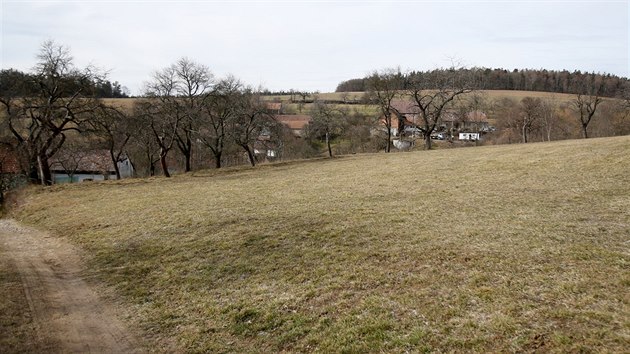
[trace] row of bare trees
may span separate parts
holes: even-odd
[[[497,120],[498,130],[492,139],[496,143],[505,143],[561,140],[566,139],[582,138],[624,135],[630,134],[630,100],[603,99],[597,95],[580,95],[568,102],[557,102],[550,98],[530,97],[525,97],[520,100],[505,97],[495,102],[487,102],[487,110],[494,116],[501,118]]]
[[[259,91],[245,85],[239,80],[232,76],[216,80],[208,67],[183,57],[172,65],[155,73],[152,79],[146,86],[145,99],[139,100],[135,107],[134,115],[153,138],[158,147],[160,164],[165,175],[169,176],[167,161],[168,154],[175,147],[184,158],[184,172],[192,171],[192,158],[197,141],[212,153],[216,168],[221,168],[223,155],[228,141],[243,149],[252,165],[256,164],[255,145],[262,134],[273,130],[275,123],[273,117],[268,111]]]
[[[50,160],[66,147],[65,155],[84,149],[107,149],[119,179],[118,161],[129,156],[135,164],[145,166],[147,175],[155,175],[158,165],[165,176],[170,176],[169,165],[175,154],[182,163],[184,172],[193,171],[196,155],[212,161],[216,169],[222,167],[227,159],[245,155],[252,166],[257,163],[257,147],[271,146],[275,157],[282,151],[298,151],[304,156],[317,155],[317,140],[322,141],[329,156],[333,156],[333,141],[346,152],[372,151],[381,148],[389,153],[392,143],[392,120],[412,112],[417,118],[416,127],[422,134],[425,149],[432,149],[431,136],[439,127],[446,112],[484,110],[496,117],[504,141],[549,140],[571,136],[567,117],[576,117],[584,138],[590,137],[594,121],[605,121],[599,114],[614,120],[607,126],[596,126],[597,135],[623,135],[627,125],[630,98],[624,105],[610,105],[594,90],[578,95],[571,106],[558,106],[539,98],[528,97],[519,102],[507,99],[487,104],[472,93],[479,77],[475,71],[453,68],[441,70],[439,75],[408,75],[395,68],[376,71],[366,78],[368,102],[378,107],[378,118],[352,112],[342,106],[314,99],[309,110],[312,120],[300,142],[276,121],[267,108],[260,89],[247,86],[235,77],[216,78],[207,66],[183,58],[156,72],[146,84],[143,96],[127,106],[112,106],[100,98],[99,85],[106,77],[93,67],[77,68],[67,48],[48,40],[43,44],[37,58],[37,64],[30,74],[10,69],[0,71],[0,140],[18,150],[26,174],[33,180],[46,184],[52,184]],[[374,144],[374,129],[382,118],[386,133],[379,143]],[[406,101],[409,107],[405,113],[393,103],[398,100]]]
[[[80,131],[91,115],[101,107],[100,102],[96,97],[94,82],[101,76],[92,66],[81,70],[73,65],[72,58],[67,48],[56,45],[52,40],[44,43],[37,57],[38,61],[31,75],[12,70],[3,70],[1,74],[0,99],[4,115],[2,122],[3,138],[11,139],[22,154],[26,164],[25,168],[33,180],[40,180],[42,184],[52,184],[49,160],[62,148],[70,133]]]
[[[267,110],[258,90],[247,86],[233,76],[217,80],[208,67],[185,58],[155,73],[147,83],[143,99],[135,99],[131,107],[114,106],[99,98],[99,84],[106,77],[92,66],[82,69],[76,67],[68,49],[49,40],[43,44],[37,57],[38,63],[31,74],[13,70],[0,71],[1,139],[19,151],[24,169],[31,178],[47,185],[52,183],[50,160],[66,146],[66,155],[82,149],[107,148],[118,178],[120,178],[117,162],[132,152],[144,157],[149,168],[149,174],[155,173],[155,165],[158,161],[165,176],[170,176],[168,162],[170,153],[176,149],[183,157],[185,173],[192,170],[193,153],[200,146],[210,151],[216,168],[221,167],[226,149],[236,146],[244,152],[253,166],[256,162],[255,145],[261,135],[278,132],[277,124]],[[72,149],[66,144],[68,140],[74,141]]]

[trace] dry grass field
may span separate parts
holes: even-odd
[[[476,91],[491,100],[497,100],[506,97],[518,101],[525,97],[530,97],[546,99],[557,102],[569,102],[575,99],[575,95],[571,94],[551,93],[547,92],[525,91],[503,90],[487,90],[483,91]],[[137,99],[133,98],[109,98],[103,100],[109,104],[121,108],[130,109],[133,103]],[[316,94],[316,97],[323,100],[334,100],[339,101],[343,99],[344,93],[334,92],[322,93]],[[279,100],[288,104],[291,99],[291,95],[270,95],[263,98],[270,101]],[[365,92],[348,92],[346,100],[361,100]],[[307,100],[312,100],[313,96],[309,96]],[[295,97],[296,101],[301,98]],[[305,107],[310,106],[307,103]]]
[[[497,123],[496,118],[492,113],[492,102],[498,102],[505,97],[513,100],[519,102],[526,97],[540,98],[556,106],[571,104],[576,95],[569,94],[529,91],[499,90],[474,91],[485,99],[487,113],[489,113],[490,123],[496,125]],[[263,97],[266,101],[279,101],[283,102],[283,114],[310,114],[312,107],[312,103],[291,103],[291,95],[271,95]],[[357,104],[336,104],[337,107],[347,109],[349,113],[355,112],[367,115],[369,117],[377,117],[380,113],[377,105]],[[130,113],[136,98],[126,98],[122,99],[104,99],[105,103],[126,111]],[[344,93],[332,92],[315,94],[318,99],[327,100],[339,101],[343,100]],[[355,100],[360,102],[365,92],[348,92],[346,99],[350,101]],[[307,100],[312,100],[314,96],[309,96]],[[300,99],[297,95],[294,99],[298,100]]]
[[[20,221],[52,232],[85,249],[89,266],[85,278],[108,284],[132,314],[132,325],[142,330],[155,351],[168,348],[183,352],[535,352],[628,352],[630,339],[630,137],[367,155],[195,173],[171,178],[138,179],[29,189],[11,215]]]
[[[575,99],[575,95],[571,94],[553,93],[549,92],[527,91],[505,90],[485,90],[474,92],[481,93],[491,100],[504,98],[505,97],[514,99],[518,101],[525,97],[531,97],[545,99],[560,102],[568,102]],[[315,95],[320,99],[325,100],[342,100],[344,94],[347,94],[347,100],[360,100],[363,96],[365,92],[349,92],[345,93],[337,92],[331,92],[329,93],[320,93]],[[267,99],[272,100],[290,101],[291,95],[272,95],[270,96],[266,96]],[[309,96],[309,100],[314,97]],[[296,100],[300,99],[299,95]]]

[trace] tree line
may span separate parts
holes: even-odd
[[[329,154],[384,151],[389,152],[394,141],[415,142],[415,137],[407,139],[405,127],[410,124],[405,115],[414,114],[413,132],[420,132],[424,148],[431,149],[434,132],[444,131],[445,116],[456,117],[456,124],[466,121],[468,112],[483,111],[497,118],[499,131],[487,140],[498,143],[542,141],[576,137],[577,130],[583,137],[630,134],[630,101],[602,99],[601,85],[590,86],[586,93],[581,93],[569,104],[560,106],[537,98],[489,100],[476,89],[484,78],[485,70],[454,68],[436,70],[422,76],[416,72],[401,73],[397,68],[374,71],[363,80],[365,92],[363,101],[369,109],[317,99],[317,95],[294,90],[288,91],[298,104],[311,100],[304,113],[311,116],[310,122],[298,136],[288,127],[277,120],[276,112],[271,112],[264,97],[269,93],[262,88],[248,86],[234,76],[216,77],[207,66],[184,57],[155,72],[147,81],[141,96],[117,105],[104,99],[103,88],[109,86],[113,92],[125,91],[118,84],[109,82],[104,74],[92,67],[77,68],[68,49],[49,40],[42,45],[34,70],[27,73],[11,69],[0,71],[0,145],[16,150],[24,174],[32,181],[46,185],[53,184],[51,161],[65,155],[72,166],[90,150],[106,150],[119,179],[118,161],[129,159],[138,176],[150,176],[160,173],[168,177],[174,169],[181,172],[246,163],[255,166],[259,161],[318,156],[324,151]],[[398,123],[398,133],[393,130],[394,122]]]
[[[527,143],[537,141],[548,141],[581,138],[629,135],[630,131],[630,99],[620,100],[606,99],[596,95],[584,95],[578,94],[570,101],[558,103],[550,99],[535,97],[525,97],[519,100],[506,97],[490,102],[484,102],[485,109],[488,113],[501,119],[497,121],[497,133],[491,138],[491,142],[496,144],[515,143]]]
[[[88,149],[107,148],[115,168],[123,155],[136,154],[138,163],[147,166],[148,174],[154,174],[158,161],[164,175],[169,176],[169,153],[177,148],[185,159],[184,171],[191,171],[193,150],[201,144],[212,152],[216,167],[221,167],[225,150],[235,146],[247,152],[251,164],[255,164],[254,144],[259,136],[278,129],[267,112],[257,90],[246,86],[233,76],[216,80],[207,67],[184,58],[170,66],[156,72],[146,85],[144,98],[134,100],[131,107],[116,107],[102,101],[103,89],[108,83],[103,74],[91,67],[79,69],[75,65],[68,49],[49,40],[42,45],[33,72],[25,73],[11,69],[0,72],[0,104],[3,109],[1,143],[15,148],[19,153],[25,173],[34,181],[47,185],[52,184],[51,159],[65,149],[65,154]]]
[[[457,68],[461,75],[468,75],[473,72],[476,77],[474,90],[510,90],[535,91],[576,94],[584,94],[589,88],[597,88],[601,97],[623,97],[630,89],[630,80],[616,75],[562,70],[563,71],[527,69],[515,69],[511,71],[504,69],[474,68]],[[433,81],[439,81],[439,77],[446,77],[453,74],[450,68],[425,71],[411,71],[404,74],[398,82],[398,90],[405,90],[410,83],[418,80]],[[369,75],[363,78],[351,79],[338,84],[335,92],[364,92],[369,90]]]
[[[68,49],[49,40],[42,45],[34,71],[26,73],[11,69],[0,71],[0,144],[12,148],[18,153],[22,169],[31,181],[49,185],[53,183],[51,162],[63,155],[62,165],[74,166],[70,172],[74,174],[78,161],[90,150],[107,150],[118,179],[120,175],[117,163],[124,159],[130,159],[138,175],[151,176],[159,172],[168,177],[174,168],[182,172],[211,167],[217,168],[247,162],[253,166],[262,159],[296,158],[318,155],[323,133],[328,139],[343,135],[348,124],[336,122],[334,127],[324,131],[319,119],[322,115],[315,112],[313,122],[305,131],[302,138],[297,137],[290,129],[276,120],[263,97],[265,93],[264,89],[248,86],[232,75],[217,79],[207,66],[184,57],[167,67],[155,71],[145,84],[141,97],[118,104],[103,100],[103,89],[108,86],[118,93],[120,86],[109,83],[104,74],[92,67],[77,68]],[[363,123],[367,117],[344,112],[344,121],[355,123],[359,131],[348,129],[348,140],[355,144],[351,149],[364,149],[370,133]]]

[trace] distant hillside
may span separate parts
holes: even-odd
[[[599,91],[601,96],[608,97],[620,97],[626,92],[630,91],[630,79],[609,74],[592,73],[577,71],[570,72],[566,70],[560,71],[537,69],[515,69],[511,71],[504,69],[474,68],[472,69],[458,69],[463,72],[473,72],[476,79],[476,89],[487,90],[505,90],[534,91],[577,94],[588,90]],[[341,82],[336,88],[336,92],[367,91],[366,78],[358,78]],[[442,76],[451,71],[444,69],[437,69],[429,71],[413,71],[403,75],[409,78],[425,77],[431,79]],[[404,89],[404,79],[402,81],[400,89]]]

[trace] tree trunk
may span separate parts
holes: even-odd
[[[4,200],[4,194],[3,194],[5,186],[5,179],[3,175],[3,174],[0,173],[0,208],[2,207]],[[2,161],[0,161],[0,172],[1,172],[5,171],[3,169]]]
[[[43,174],[43,170],[41,158],[38,154],[37,158],[37,162],[38,178],[41,184],[41,185],[45,185],[45,179]]]
[[[53,184],[52,174],[48,162],[48,158],[40,156],[38,156],[38,165],[40,174],[40,178],[42,185],[49,186]]]
[[[221,157],[222,153],[216,153],[214,154],[215,160],[215,168],[220,169],[222,165],[221,164]]]
[[[32,159],[31,157],[31,161],[29,165],[29,179],[30,183],[35,184],[40,182],[39,173],[39,169],[38,158]]]
[[[431,134],[430,133],[426,133],[424,138],[425,142],[425,149],[427,150],[431,150],[432,146]]]
[[[163,151],[161,151],[160,154],[160,161],[164,176],[167,177],[171,177],[170,173],[169,173],[166,159],[167,153],[166,153]]]
[[[112,161],[116,176],[116,179],[118,180],[122,179],[121,178],[120,170],[117,163],[118,162],[114,155],[114,153],[111,149],[110,152],[110,157]]]
[[[331,158],[333,157],[332,152],[330,141],[329,133],[327,132],[325,136],[326,140],[327,147],[330,159]]]
[[[587,129],[588,124],[582,124],[583,132],[583,136],[586,140],[588,138],[588,134]]]
[[[391,135],[392,137],[391,128],[391,124],[388,124],[387,127],[387,138],[386,153],[389,153],[391,148]]]
[[[190,172],[191,170],[191,150],[189,149],[187,149],[185,153],[184,151],[185,165],[185,172]]]
[[[252,167],[254,167],[256,163],[255,157],[253,153],[251,148],[246,144],[242,145],[242,146],[246,152],[247,152],[249,161]]]
[[[185,141],[182,149],[180,149],[183,155],[184,155],[185,163],[185,172],[190,172],[192,169],[192,152],[193,146],[192,141],[188,133],[187,132]],[[191,129],[193,128],[188,128]]]

